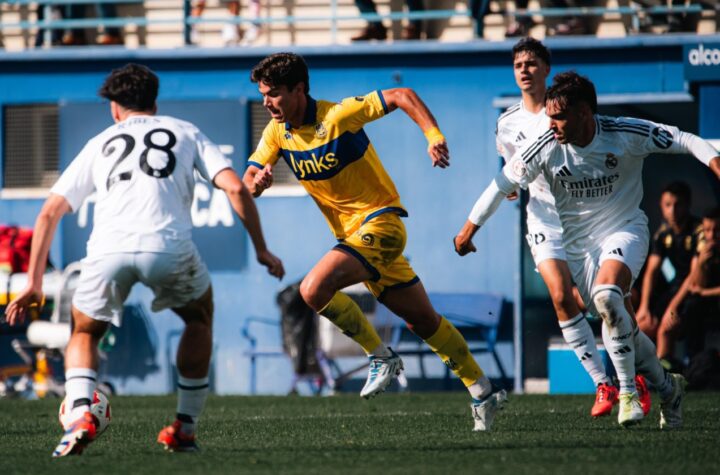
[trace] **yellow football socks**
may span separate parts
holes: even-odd
[[[372,354],[372,351],[382,345],[382,341],[374,328],[370,323],[357,304],[349,297],[345,293],[337,292],[324,308],[319,311],[319,314],[327,318],[363,348],[367,354]]]
[[[441,322],[437,331],[430,337],[424,340],[430,347],[441,359],[462,381],[465,386],[469,387],[485,374],[477,363],[470,352],[466,341],[460,333],[448,320],[441,316]]]

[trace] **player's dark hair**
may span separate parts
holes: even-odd
[[[541,59],[546,65],[551,66],[551,53],[543,43],[531,37],[525,37],[517,42],[512,49],[512,59],[514,61],[518,54],[525,52],[533,54],[537,58]]]
[[[673,195],[678,198],[682,199],[687,205],[691,205],[691,197],[692,195],[690,187],[686,182],[682,181],[673,181],[667,185],[663,188],[662,193],[669,193]]]
[[[713,207],[708,209],[703,213],[703,214],[702,218],[711,220],[720,221],[720,207]]]
[[[309,94],[309,75],[307,66],[304,60],[301,56],[291,53],[277,53],[266,57],[255,66],[251,72],[251,81],[254,83],[262,82],[272,87],[286,86],[289,90],[295,87],[298,83],[303,82],[305,86],[304,89],[305,94]]]
[[[155,106],[159,88],[159,79],[149,68],[135,63],[130,63],[121,68],[114,69],[107,77],[98,92],[99,96],[114,102],[127,109],[134,111],[151,111]]]
[[[597,97],[595,88],[593,84],[587,77],[581,76],[576,71],[567,71],[554,76],[552,85],[547,90],[545,96],[545,102],[554,101],[566,107],[574,106],[580,103],[586,103],[590,108],[593,113],[597,113]]]

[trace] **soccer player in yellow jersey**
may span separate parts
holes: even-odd
[[[250,158],[243,180],[255,197],[261,195],[273,182],[272,168],[281,155],[300,182],[317,203],[339,243],[319,260],[302,282],[300,290],[306,303],[321,315],[329,319],[363,348],[370,358],[370,372],[360,396],[369,398],[385,390],[391,379],[403,369],[401,357],[384,345],[376,331],[356,304],[339,290],[362,281],[375,297],[407,322],[408,328],[424,340],[443,361],[463,382],[471,394],[475,430],[489,430],[496,412],[506,397],[505,391],[494,389],[468,350],[466,341],[454,326],[434,310],[422,284],[402,254],[406,243],[406,233],[401,217],[407,216],[396,189],[363,129],[363,125],[400,108],[422,129],[428,141],[428,153],[434,166],[449,167],[449,154],[446,141],[430,111],[413,90],[405,88],[374,91],[363,96],[349,97],[339,103],[316,100],[309,95],[309,73],[302,57],[289,53],[278,53],[265,58],[252,70],[251,77],[262,95],[264,105],[272,117],[256,150]]]

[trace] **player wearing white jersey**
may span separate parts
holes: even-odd
[[[89,141],[55,184],[36,221],[26,288],[7,307],[6,315],[10,324],[22,322],[28,308],[42,302],[42,281],[50,245],[58,223],[64,214],[76,211],[91,193],[96,193],[94,224],[72,305],[73,331],[65,353],[66,377],[66,399],[72,420],[53,456],[80,454],[97,434],[90,406],[97,380],[98,344],[111,322],[118,325],[124,301],[135,283],[142,282],[154,291],[153,310],[171,308],[186,324],[177,352],[178,384],[177,421],[160,432],[157,440],[172,451],[196,451],[195,426],[208,394],[208,371],[211,353],[213,303],[209,274],[191,239],[192,222],[190,213],[196,173],[223,190],[251,237],[259,262],[280,279],[284,273],[281,261],[267,250],[253,198],[217,147],[192,124],[169,117],[155,116],[159,80],[153,72],[140,65],[131,64],[111,72],[98,93],[110,101],[111,114],[116,123]]]
[[[593,331],[576,301],[571,276],[562,242],[562,228],[550,187],[544,176],[540,175],[528,185],[527,223],[528,231],[526,237],[536,266],[548,288],[564,339],[573,350],[586,371],[592,379],[596,388],[596,398],[591,411],[591,416],[598,417],[611,414],[613,406],[618,400],[618,391],[606,373],[604,365],[596,346]],[[547,78],[550,72],[550,53],[542,43],[529,37],[520,40],[513,48],[513,68],[516,83],[522,94],[522,100],[510,108],[498,118],[496,130],[496,145],[501,156],[507,161],[522,147],[539,134],[549,129],[549,119],[545,113],[544,100]],[[649,411],[651,402],[649,392],[641,391],[644,411]],[[644,382],[640,381],[637,388],[645,388]]]
[[[563,228],[563,239],[573,277],[583,297],[592,304],[603,320],[603,340],[617,371],[620,382],[620,410],[618,421],[624,426],[639,422],[644,417],[634,385],[635,368],[647,377],[661,395],[661,428],[676,428],[682,425],[681,405],[685,383],[681,375],[670,375],[663,370],[655,354],[654,345],[635,325],[627,294],[646,257],[649,237],[646,217],[639,207],[642,194],[641,176],[644,157],[652,153],[689,153],[708,165],[720,179],[720,157],[710,144],[696,136],[673,127],[637,119],[614,118],[597,115],[597,99],[592,82],[572,72],[556,75],[553,86],[546,92],[546,112],[550,120],[551,129],[516,153],[481,196],[455,241],[457,253],[464,255],[473,250],[472,236],[497,208],[504,196],[533,181],[541,173],[550,184]]]

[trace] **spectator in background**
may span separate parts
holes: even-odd
[[[57,45],[61,44],[62,38],[62,31],[59,29],[51,29],[51,45]],[[44,22],[47,4],[42,3],[38,3],[36,13],[38,22]],[[45,29],[39,28],[36,34],[35,47],[41,47],[44,43]],[[51,19],[54,20],[61,19],[62,17],[61,11],[58,7],[52,6],[51,9]]]
[[[658,13],[647,15],[642,19],[639,26],[640,32],[647,33],[652,33],[655,27],[665,28],[668,33],[695,31],[698,19],[697,14],[679,13]],[[655,6],[660,6],[685,7],[686,0],[634,0],[636,5],[643,8],[649,8]],[[690,4],[699,2],[690,0]]]
[[[119,28],[115,27],[103,27],[103,33],[97,36],[96,40],[97,44],[104,45],[122,45],[123,43]],[[62,39],[62,44],[68,46],[87,45],[87,40],[83,28],[72,28],[67,30]],[[65,6],[64,17],[69,20],[86,18],[85,4],[69,4]],[[109,19],[117,17],[116,8],[114,4],[102,3],[95,3],[96,14],[98,19]]]
[[[660,206],[663,222],[653,237],[643,279],[640,304],[636,313],[636,319],[641,330],[654,340],[660,323],[660,318],[665,314],[667,305],[680,289],[689,273],[691,261],[697,252],[701,228],[700,220],[690,214],[691,198],[691,190],[686,182],[676,181],[669,184],[664,188],[660,198]],[[663,276],[661,270],[666,259],[665,267],[670,266],[669,275]]]
[[[387,28],[379,21],[369,21],[367,26],[357,35],[351,38],[352,41],[385,40],[387,37]],[[422,33],[422,20],[411,20],[404,27],[401,35],[401,39],[406,40],[414,40],[421,39]],[[377,8],[373,0],[355,0],[355,4],[362,14],[377,14]],[[425,10],[422,0],[406,0],[406,4],[408,8],[409,12],[417,12]]]
[[[691,358],[700,352],[704,345],[704,329],[709,319],[715,326],[720,318],[720,208],[713,208],[704,214],[702,221],[702,236],[697,253],[692,259],[690,272],[681,287],[668,306],[660,324],[657,337],[657,353],[666,368],[676,368],[681,364],[674,359],[675,342],[685,335],[687,346],[687,355]]]
[[[260,27],[258,23],[253,22],[249,28],[243,32],[237,23],[232,22],[224,24],[221,35],[223,42],[227,46],[240,44],[245,45],[250,44],[256,40],[260,33]],[[249,7],[249,15],[250,19],[255,20],[260,16],[260,0],[250,0]],[[194,18],[200,18],[206,7],[206,0],[198,0],[193,9],[191,15]],[[240,12],[240,2],[236,0],[232,0],[223,3],[227,3],[228,12],[233,16],[239,16]],[[191,42],[196,45],[199,41],[199,34],[194,24],[191,33]]]
[[[550,33],[557,36],[582,35],[590,33],[589,17],[567,16],[562,22],[551,29]],[[518,37],[527,36],[534,23],[531,17],[527,16],[517,16],[510,24],[506,33],[506,37]],[[572,5],[568,3],[568,0],[548,0],[544,6],[546,8],[560,9],[574,7],[588,7],[593,6],[593,0],[571,0]],[[515,0],[516,11],[525,12],[528,6],[529,0]]]
[[[103,27],[103,32],[96,39],[96,43],[102,45],[120,45],[124,44],[119,27]],[[117,18],[116,4],[102,3],[96,3],[95,6],[97,13],[98,19],[112,19]]]

